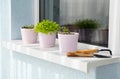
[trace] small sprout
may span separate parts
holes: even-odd
[[[33,29],[34,27],[34,25],[26,25],[21,28],[29,29]]]
[[[59,33],[66,34],[71,34],[69,29],[67,27],[63,26],[61,27],[60,28]]]

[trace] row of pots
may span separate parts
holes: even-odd
[[[56,39],[56,34],[54,33],[50,34],[49,32],[49,34],[45,34],[40,32],[38,34],[34,32],[34,29],[31,29],[21,28],[21,34],[23,43],[28,44],[36,43],[38,39],[39,45],[40,43],[40,48],[45,48],[54,47],[56,42],[55,43]],[[60,52],[68,52],[77,50],[77,48],[78,38],[79,34],[75,32],[71,33],[73,34],[66,34],[58,33],[58,40],[59,48]]]

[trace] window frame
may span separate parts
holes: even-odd
[[[114,56],[115,55],[120,55],[119,50],[120,52],[120,29],[119,25],[120,17],[118,17],[120,13],[120,8],[119,10],[120,5],[117,3],[120,3],[120,1],[118,0],[110,0],[109,11],[109,28],[108,43],[108,47],[104,47],[95,45],[87,44],[82,43],[84,47],[85,44],[87,47],[91,47],[104,48],[108,48],[112,50]],[[37,24],[35,23],[39,22],[39,0],[34,0],[34,18],[35,16],[34,23]]]
[[[119,2],[120,4],[120,0],[110,0],[110,4],[109,8],[110,6],[109,15],[109,34],[108,47],[109,48],[112,50],[113,54],[113,55],[120,56],[120,52],[119,54],[120,50],[120,21],[119,23],[120,19],[120,15],[119,17],[120,12],[120,8],[118,7],[120,7]]]

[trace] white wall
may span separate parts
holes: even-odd
[[[9,64],[10,59],[9,61],[10,56],[9,58],[10,54],[9,55],[8,50],[4,49],[2,45],[2,41],[6,40],[10,40],[10,35],[11,37],[10,33],[11,35],[10,29],[11,31],[11,15],[10,17],[11,13],[11,3],[10,2],[12,1],[8,0],[0,0],[0,50],[1,48],[0,53],[0,68],[1,66],[0,70],[1,78],[0,79],[3,79],[4,76],[4,79],[9,79],[10,75],[9,74],[9,70],[10,66],[8,66]],[[5,62],[1,60],[7,60]],[[8,64],[7,66],[6,68],[6,64]]]
[[[0,79],[14,79],[12,75],[14,73],[12,73],[13,71],[11,62],[12,63],[13,63],[11,59],[12,59],[12,53],[10,53],[10,51],[5,49],[1,44],[1,42],[13,39],[18,39],[18,38],[20,39],[21,38],[20,31],[20,27],[22,27],[24,25],[30,24],[34,24],[34,0],[0,0]]]

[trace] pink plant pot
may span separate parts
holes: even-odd
[[[34,32],[34,29],[29,29],[21,28],[21,34],[23,43],[28,44],[36,43],[37,39],[37,33]]]
[[[55,33],[51,34],[47,34],[39,33],[38,34],[40,45],[41,48],[45,48],[54,47],[55,45],[56,34]]]
[[[58,34],[58,36],[59,48],[60,52],[65,52],[63,53],[70,52],[77,50],[78,36],[80,35],[77,33],[73,32],[73,34]]]

